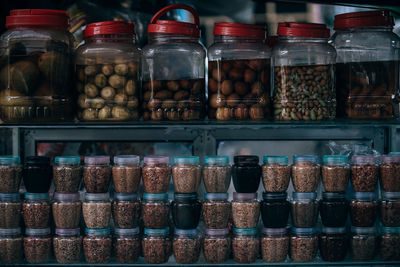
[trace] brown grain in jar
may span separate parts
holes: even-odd
[[[169,158],[162,156],[149,156],[144,158],[144,165],[142,169],[143,186],[146,193],[167,193],[170,182],[171,172],[171,167],[169,167]]]
[[[114,156],[114,165],[112,168],[112,174],[114,186],[115,191],[119,193],[136,193],[139,187],[141,175],[141,169],[139,165],[140,161],[139,156],[131,155],[125,155],[121,156]]]
[[[263,159],[264,164],[262,167],[262,176],[264,188],[266,192],[278,193],[285,192],[289,185],[290,180],[291,168],[288,164],[288,158],[285,156],[264,156]]]
[[[322,176],[322,180],[325,192],[344,192],[346,189],[349,182],[350,172],[350,166],[348,163],[348,157],[344,155],[325,155],[323,157]]]
[[[76,263],[81,260],[82,246],[82,238],[80,235],[80,228],[70,229],[64,229],[56,228],[55,233],[56,234],[53,238],[53,244],[54,254],[57,262],[61,264],[67,264]]]
[[[292,166],[292,179],[294,190],[297,192],[315,192],[318,188],[320,176],[320,167],[318,164],[318,157],[313,155],[302,155],[300,156],[294,156],[293,159],[294,164]]]
[[[48,262],[50,260],[52,248],[52,240],[50,234],[50,228],[37,229],[27,228],[25,230],[26,237],[25,235],[24,240],[24,250],[25,258],[28,263],[35,264],[39,264]]]
[[[86,228],[85,232],[86,236],[84,237],[83,242],[84,254],[86,262],[94,264],[106,263],[110,260],[112,247],[112,242],[110,234],[110,228],[94,229]]]

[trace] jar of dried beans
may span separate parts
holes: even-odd
[[[113,242],[114,252],[115,258],[118,263],[133,263],[137,261],[139,257],[140,253],[140,231],[138,227],[134,228],[128,228],[124,229],[120,228],[114,228],[114,238]]]
[[[295,262],[311,262],[316,258],[318,250],[318,243],[317,228],[300,228],[292,227],[292,234],[290,238],[290,252],[289,254],[291,259]]]
[[[324,192],[322,195],[322,199],[320,203],[320,212],[322,224],[327,227],[344,227],[346,223],[347,219],[348,211],[348,203],[345,197],[345,193],[338,193]]]
[[[242,155],[240,156],[234,156],[234,164],[232,168],[232,178],[234,187],[236,192],[241,193],[254,193],[258,190],[260,182],[261,172],[262,172],[261,167],[259,164],[259,157],[252,155]]]
[[[112,214],[114,219],[114,223],[117,228],[136,228],[139,224],[139,220],[141,212],[141,205],[136,193],[114,193],[114,200],[112,204]]]
[[[289,250],[289,241],[288,230],[285,226],[284,228],[262,228],[261,247],[261,252],[263,260],[270,263],[277,262],[282,262],[286,260]]]
[[[383,155],[382,157],[381,155],[380,176],[380,183],[383,190],[389,192],[400,192],[400,155]]]
[[[257,259],[259,255],[260,244],[260,240],[258,234],[258,228],[233,228],[234,236],[232,240],[233,256],[234,261],[240,263],[254,263]]]
[[[174,158],[174,165],[172,169],[172,176],[175,192],[180,193],[196,193],[199,187],[201,180],[201,167],[199,163],[199,157],[195,156],[179,156]]]
[[[65,229],[55,228],[55,235],[53,238],[53,244],[54,254],[57,262],[61,264],[66,264],[77,263],[81,260],[82,246],[82,238],[80,235],[80,228],[70,229]]]
[[[140,161],[139,156],[133,155],[124,155],[120,156],[114,156],[114,165],[112,168],[112,173],[114,188],[116,192],[121,193],[136,193],[139,187],[141,174],[141,169],[139,165]]]
[[[231,180],[231,167],[229,163],[229,156],[205,156],[204,159],[203,173],[204,185],[207,193],[224,193],[228,190]]]
[[[355,155],[352,157],[351,176],[351,181],[354,191],[359,192],[374,192],[378,182],[379,174],[379,170],[380,170],[377,156],[367,155]]]
[[[358,227],[371,227],[375,224],[378,214],[378,203],[375,192],[355,192],[350,202],[350,216],[352,225]]]
[[[382,199],[380,203],[380,209],[381,221],[383,226],[392,227],[400,227],[400,192],[382,192]]]
[[[144,235],[142,241],[142,246],[143,256],[146,262],[150,264],[156,264],[163,263],[167,262],[169,258],[172,253],[172,244],[171,239],[169,235],[169,227],[161,229],[154,229],[144,228]]]
[[[319,237],[319,247],[321,256],[324,261],[335,262],[344,260],[346,256],[348,248],[348,238],[346,232],[346,227],[323,227],[322,232]]]
[[[38,229],[39,228],[46,228],[49,226],[50,212],[51,207],[49,193],[31,193],[25,192],[25,199],[22,205],[23,209],[23,215],[25,226],[28,228]]]
[[[348,162],[348,156],[344,155],[325,155],[322,159],[323,164],[322,169],[322,181],[324,188],[325,192],[345,192],[349,182],[350,174],[350,166]]]
[[[6,194],[0,194],[0,229],[3,228],[3,229],[12,228],[18,228],[20,225],[21,214],[22,206],[19,193],[8,193]]]
[[[173,254],[175,259],[178,264],[187,264],[196,263],[199,258],[201,250],[201,239],[199,233],[197,229],[190,229],[186,230],[175,228],[175,234],[173,240]]]
[[[154,229],[159,229],[167,227],[169,224],[169,214],[170,206],[167,193],[158,194],[150,193],[144,193],[142,203],[142,218],[144,227]]]
[[[68,156],[64,156],[62,157],[56,157],[54,161],[55,165],[53,167],[53,171],[55,191],[59,193],[74,193],[78,192],[81,181],[82,170],[80,164],[80,157]]]
[[[111,175],[110,156],[87,156],[84,160],[85,164],[83,170],[83,176],[84,180],[85,188],[88,193],[104,193],[108,192],[111,179]]]
[[[286,192],[290,181],[291,168],[288,164],[288,156],[264,156],[263,161],[264,165],[262,167],[262,178],[265,191],[273,193],[279,193]]]
[[[292,223],[294,227],[309,228],[313,227],[316,225],[318,218],[318,214],[319,204],[317,199],[317,193],[313,192],[307,193],[293,192],[292,196],[291,209],[291,213]]]
[[[82,208],[83,216],[85,223],[88,228],[106,228],[109,226],[111,214],[111,205],[109,193],[85,193],[85,199],[82,204]]]
[[[203,242],[203,250],[205,261],[208,263],[212,263],[216,264],[218,263],[222,263],[228,260],[231,253],[231,240],[228,228],[222,229],[205,229],[205,236]]]
[[[292,166],[292,181],[295,192],[315,192],[318,188],[320,177],[320,167],[318,163],[318,156],[312,155],[300,155],[298,156],[294,156],[293,159],[294,164]]]
[[[25,229],[24,246],[24,252],[25,258],[28,263],[35,264],[39,264],[48,262],[50,260],[52,248],[52,241],[50,228],[37,229],[27,228]]]
[[[47,193],[50,189],[52,178],[52,168],[50,164],[50,158],[45,156],[29,156],[25,158],[23,170],[23,181],[27,192],[36,193]]]
[[[351,254],[353,260],[364,261],[369,261],[374,259],[378,249],[377,244],[378,246],[378,236],[375,227],[352,227],[352,235],[350,240],[351,248]]]
[[[222,229],[228,227],[228,223],[231,213],[231,204],[228,200],[228,193],[206,193],[204,196],[204,201],[202,205],[202,212],[204,223],[206,228],[211,229]]]
[[[173,219],[175,227],[179,229],[194,229],[198,226],[200,219],[201,212],[201,208],[202,204],[198,199],[196,193],[192,194],[174,193],[174,201],[171,203]]]
[[[80,223],[82,205],[80,201],[80,193],[60,193],[56,192],[54,195],[54,201],[52,205],[52,213],[54,220],[56,228],[67,229],[71,229],[78,228]]]
[[[387,261],[396,261],[400,260],[400,228],[398,227],[382,227],[381,230],[382,235],[380,239],[380,253],[382,260]]]
[[[240,193],[234,192],[233,194],[232,209],[232,213],[233,223],[235,227],[240,228],[253,228],[257,226],[259,220],[260,210],[260,204],[257,199],[257,193]]]
[[[261,217],[265,228],[282,228],[287,226],[290,210],[290,204],[287,200],[287,193],[263,193],[262,198],[263,196],[263,200],[261,203]]]
[[[0,193],[17,193],[19,189],[22,177],[22,167],[20,164],[20,156],[0,156]]]
[[[83,242],[84,254],[86,262],[94,264],[106,263],[110,260],[112,247],[112,240],[110,234],[110,228],[94,229],[86,228],[85,232],[86,236],[84,237]]]
[[[0,264],[15,264],[20,262],[23,258],[23,240],[21,234],[21,228],[12,228],[10,229],[0,229]]]
[[[165,156],[148,156],[144,158],[144,165],[142,169],[143,186],[146,193],[167,193],[170,183],[171,173],[171,168],[169,165],[169,158]]]

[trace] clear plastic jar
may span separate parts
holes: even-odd
[[[114,200],[112,206],[112,212],[114,223],[117,228],[122,228],[124,229],[137,227],[139,224],[139,220],[141,212],[141,205],[136,193],[114,193]]]
[[[331,42],[337,51],[336,69],[337,81],[338,116],[359,119],[382,119],[391,118],[397,116],[398,110],[396,99],[398,95],[399,77],[399,54],[400,38],[393,31],[394,20],[388,11],[379,10],[375,11],[357,12],[336,15],[334,23],[335,34],[331,38]]]
[[[334,262],[343,261],[346,256],[348,248],[348,237],[346,233],[346,227],[323,227],[322,232],[319,237],[319,248],[321,256],[324,261]]]
[[[350,202],[350,215],[352,226],[361,227],[370,227],[374,226],[376,220],[378,215],[378,203],[375,192],[355,192]]]
[[[322,195],[322,199],[320,203],[320,213],[322,224],[327,227],[344,227],[346,223],[348,214],[348,203],[345,197],[345,193],[338,193],[324,192]]]
[[[20,194],[18,193],[10,193],[6,194],[0,194],[0,229],[17,228],[21,225],[20,224],[22,205],[20,199]]]
[[[266,193],[266,192],[262,194],[263,200],[261,203],[261,216],[263,223],[264,227],[269,228],[282,228],[287,226],[290,210],[290,204],[287,200],[287,193]]]
[[[208,263],[213,263],[215,264],[222,263],[228,260],[231,253],[231,240],[228,228],[222,229],[205,229],[205,236],[203,242],[203,250],[205,261]]]
[[[33,9],[10,10],[10,14],[6,19],[6,26],[8,30],[0,37],[0,44],[3,50],[4,60],[5,65],[0,72],[0,81],[3,90],[0,91],[0,102],[1,120],[8,122],[55,122],[72,119],[73,103],[72,99],[73,53],[73,35],[67,30],[69,26],[67,12],[56,10]]]
[[[169,165],[169,158],[165,156],[148,156],[144,158],[144,165],[142,169],[142,175],[144,191],[148,193],[167,193],[170,182],[171,174],[171,168]]]
[[[278,42],[274,47],[272,51],[273,81],[273,96],[274,116],[275,120],[304,120],[309,121],[334,119],[336,115],[336,107],[335,68],[336,53],[334,48],[328,44],[328,40],[330,33],[325,24],[283,22],[278,24],[278,28],[277,32],[279,36]]]
[[[322,181],[324,188],[325,192],[345,192],[349,182],[350,174],[350,166],[348,162],[348,156],[344,155],[325,155],[322,159],[323,164],[322,169]]]
[[[377,248],[378,242],[378,238],[375,227],[352,227],[352,234],[350,242],[351,246],[351,252],[353,261],[354,260],[362,261],[366,261],[373,260],[375,257],[378,247]]]
[[[382,199],[380,203],[380,211],[381,221],[383,226],[392,227],[400,227],[400,192],[382,192]]]
[[[167,193],[156,194],[152,193],[143,193],[142,208],[142,218],[144,227],[154,229],[159,229],[167,227],[169,224],[169,214],[170,206]]]
[[[233,224],[237,228],[253,228],[257,226],[259,220],[260,210],[260,204],[257,199],[257,193],[241,193],[233,192],[232,211]]]
[[[204,159],[203,173],[204,185],[207,193],[226,193],[229,187],[231,180],[231,167],[229,163],[229,156],[205,156]]]
[[[259,157],[252,155],[245,155],[241,156],[234,156],[234,164],[232,167],[232,178],[234,187],[236,192],[241,193],[253,193],[257,192],[260,183],[261,171],[261,167],[259,164]]]
[[[195,194],[174,193],[174,200],[171,204],[172,215],[175,227],[179,229],[193,229],[197,228],[200,220],[202,203],[198,200],[196,192]]]
[[[156,13],[149,23],[148,30],[148,44],[143,47],[142,52],[142,65],[143,93],[142,97],[144,102],[142,106],[144,120],[151,120],[155,121],[166,120],[178,121],[197,120],[203,119],[205,114],[205,62],[206,52],[204,47],[199,41],[200,36],[199,21],[198,15],[194,9],[189,6],[181,4],[176,4],[165,7]],[[168,20],[159,20],[163,15],[169,11],[181,9],[189,11],[192,15],[194,19],[194,23],[181,22]]]
[[[254,263],[259,255],[260,244],[260,240],[258,234],[258,228],[233,228],[234,236],[232,240],[233,258],[235,262],[242,263]]]
[[[174,158],[174,165],[172,169],[172,176],[175,192],[180,193],[196,193],[199,187],[201,180],[201,167],[199,163],[199,156],[179,156]]]
[[[45,156],[29,156],[25,158],[23,173],[23,181],[27,192],[36,193],[47,193],[50,189],[52,178],[52,168],[50,164],[50,158]]]
[[[355,155],[352,157],[351,176],[351,181],[354,191],[359,192],[371,192],[375,191],[378,182],[379,174],[379,170],[380,170],[377,156],[363,155]]]
[[[108,192],[112,173],[110,163],[110,156],[87,156],[84,160],[85,164],[83,170],[83,176],[84,180],[85,188],[88,193],[104,193]]]
[[[380,174],[380,184],[383,190],[389,192],[400,192],[400,155],[383,155],[382,157],[381,155]]]
[[[53,238],[53,244],[54,254],[57,262],[61,264],[66,264],[77,263],[81,260],[82,246],[82,238],[80,235],[80,228],[70,229],[65,229],[55,228],[55,235]]]
[[[35,264],[47,263],[50,259],[52,250],[52,241],[50,228],[37,229],[27,228],[25,230],[25,236],[23,241],[24,243],[24,252],[25,258],[28,263]]]
[[[110,234],[110,229],[108,228],[98,229],[94,229],[86,228],[85,231],[86,236],[84,237],[83,242],[84,254],[86,262],[94,264],[106,263],[110,260],[112,248],[112,240]]]
[[[270,64],[271,50],[265,41],[267,32],[265,26],[261,25],[256,25],[233,23],[215,23],[214,28],[214,43],[208,48],[208,75],[209,79],[208,84],[208,104],[209,108],[208,115],[209,119],[215,119],[224,121],[233,119],[245,121],[254,120],[261,120],[270,117],[271,113],[270,106]]]
[[[85,223],[88,228],[95,228],[97,229],[102,228],[106,228],[109,226],[111,214],[111,205],[109,193],[85,193],[85,199],[82,204],[82,208],[83,216]]]
[[[50,212],[51,207],[49,193],[31,193],[25,192],[25,199],[22,205],[24,222],[26,227],[36,229],[46,228],[49,226]]]
[[[144,235],[142,241],[142,246],[143,256],[146,262],[150,264],[156,264],[163,263],[167,262],[169,258],[172,253],[172,244],[171,239],[169,235],[169,227],[161,229],[154,229],[144,228]]]
[[[400,227],[382,227],[381,231],[382,235],[380,239],[380,253],[382,260],[387,261],[396,261],[400,260],[400,249],[399,251],[400,243]]]
[[[15,264],[20,262],[23,258],[23,240],[21,234],[21,228],[12,228],[10,229],[0,229],[0,264]]]
[[[305,193],[293,192],[292,196],[291,209],[291,213],[292,223],[294,227],[309,228],[313,227],[316,225],[318,218],[318,214],[319,204],[317,199],[317,193],[313,192]]]
[[[292,166],[292,181],[295,192],[315,192],[318,188],[320,177],[320,167],[318,163],[318,156],[312,155],[297,155],[292,158],[294,163]]]
[[[204,196],[204,201],[202,205],[202,212],[204,223],[206,228],[211,229],[222,229],[228,227],[228,224],[231,213],[231,204],[228,200],[229,194],[227,193],[205,193]]]
[[[135,43],[135,28],[133,22],[117,21],[107,21],[88,24],[83,33],[84,43],[77,48],[75,61],[76,67],[77,84],[76,86],[78,97],[78,119],[86,121],[122,121],[135,120],[139,119],[139,82],[140,52]]]
[[[55,165],[53,167],[53,172],[55,191],[59,193],[74,193],[78,192],[81,181],[82,174],[82,170],[80,166],[80,157],[70,156],[64,156],[60,157],[56,157],[54,161]]]
[[[54,220],[56,228],[67,229],[71,229],[78,228],[80,223],[82,205],[80,201],[80,193],[60,193],[56,192],[54,195],[54,201],[52,204],[52,213]]]
[[[114,252],[115,258],[118,263],[133,263],[137,261],[139,257],[140,253],[140,230],[137,226],[136,228],[123,229],[121,228],[115,228],[114,233],[114,238],[113,242]]]
[[[20,156],[0,156],[0,193],[18,193],[22,177],[22,167],[20,164]]]
[[[292,234],[290,238],[290,258],[295,262],[309,262],[313,261],[316,257],[318,250],[318,243],[317,228],[300,228],[292,227]]]
[[[135,193],[138,191],[140,182],[141,174],[141,169],[139,165],[140,161],[140,157],[135,155],[124,155],[120,156],[114,156],[114,165],[112,168],[112,176],[113,178],[114,190],[119,193]]]
[[[187,230],[175,228],[175,234],[173,240],[173,254],[175,259],[178,264],[187,264],[196,263],[199,258],[201,250],[201,238],[197,229],[189,229]]]
[[[290,180],[291,168],[288,163],[288,156],[264,156],[263,161],[264,165],[262,167],[262,176],[264,188],[266,192],[275,193],[281,193],[286,191],[289,185]]]
[[[289,250],[289,238],[287,228],[262,228],[261,247],[261,252],[263,260],[270,263],[277,262],[282,262],[286,260]]]

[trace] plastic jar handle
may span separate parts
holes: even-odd
[[[188,5],[182,4],[174,4],[167,6],[157,12],[153,17],[150,22],[150,24],[155,24],[159,19],[161,17],[168,12],[172,10],[176,10],[181,9],[185,10],[191,13],[193,17],[194,21],[194,25],[195,24],[199,26],[200,22],[198,13],[195,10],[195,9]]]

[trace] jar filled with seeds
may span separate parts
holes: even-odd
[[[286,192],[290,181],[291,168],[288,164],[288,156],[264,156],[263,159],[262,174],[262,178],[265,191],[273,193],[279,193]]]
[[[192,194],[174,193],[174,200],[171,204],[172,210],[172,215],[175,227],[179,229],[193,229],[197,228],[200,220],[201,210],[202,204],[198,199],[196,193]]]
[[[25,158],[23,170],[23,181],[27,192],[36,193],[47,193],[50,189],[52,178],[52,168],[50,164],[50,158],[43,156],[29,156]]]
[[[144,259],[146,263],[153,264],[158,264],[167,262],[169,258],[172,253],[172,244],[171,239],[169,233],[169,227],[165,228],[159,229],[154,229],[144,228],[144,235],[142,241],[142,250]]]
[[[199,258],[201,250],[201,238],[197,229],[189,229],[187,230],[175,228],[175,234],[173,240],[173,254],[177,264],[187,264],[196,263]]]
[[[167,193],[158,194],[150,193],[143,193],[142,208],[142,217],[143,223],[146,228],[159,229],[166,228],[169,224],[169,214],[170,206]]]
[[[323,164],[322,169],[322,182],[326,193],[327,192],[345,192],[349,182],[350,174],[350,166],[348,162],[348,156],[344,155],[325,155],[322,159]]]
[[[383,190],[389,192],[400,192],[400,155],[383,155],[382,157],[381,155],[380,176],[380,183]]]
[[[313,192],[305,193],[293,192],[292,196],[291,209],[291,213],[292,223],[294,227],[309,228],[313,227],[316,225],[318,218],[318,214],[319,204],[317,199],[317,193]]]
[[[31,193],[25,192],[25,199],[22,205],[23,211],[23,217],[25,225],[28,228],[38,229],[41,228],[47,228],[49,225],[50,211],[51,207],[49,193]]]
[[[231,240],[228,227],[223,229],[205,229],[205,236],[203,242],[203,250],[205,261],[208,263],[215,263],[213,264],[223,263],[228,260],[231,253]]]
[[[253,121],[266,119],[271,117],[270,92],[270,66],[271,48],[267,45],[265,41],[267,33],[266,26],[235,23],[214,23],[214,43],[208,48],[208,94],[209,118],[224,121],[230,120]]]
[[[141,169],[139,165],[140,161],[140,157],[135,155],[124,155],[120,156],[114,156],[114,165],[112,168],[112,173],[114,188],[115,191],[119,193],[136,193],[139,187],[141,174]]]
[[[257,199],[257,193],[241,193],[233,192],[232,211],[233,224],[237,228],[253,228],[257,226],[259,220],[260,210],[260,204]]]
[[[285,226],[285,228],[262,228],[261,247],[261,252],[263,260],[270,263],[277,262],[282,262],[286,260],[289,250],[289,241],[288,230]]]
[[[5,229],[10,228],[17,228],[20,226],[22,205],[20,199],[20,194],[18,193],[9,193],[5,194],[0,194],[0,229],[3,228]]]
[[[229,163],[229,156],[205,156],[204,159],[203,173],[204,185],[207,193],[224,193],[228,190],[231,180],[231,167]]]
[[[382,192],[382,199],[380,203],[380,209],[381,221],[383,226],[392,227],[400,227],[400,192]]]
[[[290,204],[287,200],[287,193],[263,193],[262,198],[263,196],[263,200],[261,203],[261,217],[265,228],[283,228],[287,226],[290,210]]]
[[[295,192],[315,192],[318,188],[320,177],[320,167],[318,163],[318,156],[312,155],[297,155],[292,158],[294,163],[292,166],[292,181]]]
[[[148,193],[166,193],[169,187],[171,175],[171,168],[169,165],[169,158],[165,156],[148,156],[144,158],[144,165],[142,169],[142,175],[144,191]]]
[[[50,228],[37,229],[27,228],[25,230],[25,236],[23,241],[24,245],[24,253],[26,261],[31,264],[39,264],[48,262],[50,260],[52,248],[52,241]]]
[[[346,233],[346,227],[323,227],[322,232],[319,237],[319,248],[321,256],[324,261],[334,262],[343,261],[346,256],[348,248],[348,237]]]
[[[199,187],[201,180],[201,167],[199,163],[199,157],[195,156],[179,156],[174,158],[174,165],[172,169],[172,176],[175,192],[180,193],[196,193]]]
[[[109,193],[85,193],[85,199],[82,205],[83,218],[85,223],[88,228],[95,228],[97,229],[102,228],[106,228],[109,226],[111,214],[111,205]]]
[[[379,170],[380,170],[377,156],[367,155],[355,155],[352,157],[351,176],[351,181],[354,191],[359,192],[371,192],[375,191],[378,182],[379,174]]]
[[[85,164],[83,168],[83,176],[84,180],[85,188],[88,193],[104,193],[108,192],[112,173],[110,163],[110,156],[88,156],[84,158]]]
[[[242,155],[240,156],[234,156],[234,164],[232,168],[232,178],[234,187],[236,192],[241,193],[253,193],[257,192],[260,183],[261,171],[262,173],[261,167],[259,164],[259,157],[252,155]]]
[[[17,193],[19,189],[22,177],[22,167],[20,164],[20,156],[0,156],[0,193]]]
[[[54,161],[55,165],[53,167],[53,172],[55,191],[59,193],[74,193],[78,192],[81,181],[82,171],[80,164],[80,157],[70,156],[63,156],[61,157],[56,157]]]
[[[142,52],[142,69],[143,91],[142,100],[143,120],[162,121],[160,120],[177,121],[183,121],[202,120],[205,115],[205,63],[206,51],[204,47],[200,42],[199,16],[194,9],[186,5],[179,4],[166,6],[155,14],[148,27],[148,44],[143,47]],[[194,23],[190,23],[170,20],[160,20],[160,18],[168,12],[174,10],[182,10],[189,11],[193,17]]]
[[[396,261],[400,260],[400,249],[399,251],[400,243],[400,227],[382,227],[381,230],[382,235],[380,239],[380,253],[382,260],[387,261]]]
[[[83,240],[83,246],[85,259],[87,263],[97,264],[106,263],[110,260],[112,247],[112,240],[110,234],[110,229],[108,228],[96,229],[86,228],[85,233],[86,235]]]
[[[114,228],[114,238],[113,243],[115,259],[118,263],[134,263],[138,260],[140,253],[140,231],[138,227],[134,228],[128,228],[124,229],[120,228]]]
[[[61,264],[66,264],[77,263],[81,260],[82,246],[82,238],[80,235],[80,228],[67,229],[55,228],[55,235],[53,238],[53,244],[54,254],[57,262]]]
[[[348,215],[348,203],[345,197],[345,193],[338,193],[324,192],[322,195],[322,199],[320,203],[320,212],[322,224],[327,227],[344,227],[346,223]]]
[[[92,23],[87,25],[83,33],[84,43],[76,50],[76,88],[78,96],[78,119],[85,121],[122,121],[137,120],[139,117],[139,80],[140,52],[135,43],[135,27],[133,22],[117,21],[106,21],[104,22]]]
[[[228,223],[231,213],[231,204],[228,200],[228,193],[204,193],[204,201],[202,205],[202,212],[204,223],[206,228],[211,229],[222,229],[228,227]]]
[[[352,226],[361,227],[371,227],[375,224],[378,214],[378,203],[376,194],[373,192],[355,192],[349,204],[350,208],[350,215]]]
[[[16,228],[6,229],[0,228],[0,264],[15,264],[20,262],[23,258],[23,240],[21,234],[21,228]]]
[[[234,236],[232,240],[232,244],[233,258],[235,262],[242,263],[254,263],[257,259],[259,255],[260,244],[260,240],[258,234],[258,228],[233,228]]]
[[[375,227],[352,227],[352,234],[350,242],[352,259],[359,261],[366,261],[373,260],[378,250],[378,236]]]
[[[60,193],[56,192],[54,195],[54,201],[52,205],[52,213],[54,220],[56,228],[67,229],[71,229],[78,228],[80,223],[82,205],[80,201],[80,193]]]
[[[318,243],[317,228],[300,228],[292,227],[292,234],[290,238],[290,251],[289,255],[293,262],[311,262],[316,258],[318,250]]]
[[[136,228],[139,224],[139,220],[141,212],[141,205],[136,193],[115,193],[113,202],[112,207],[112,213],[114,221],[114,225],[118,228]]]

